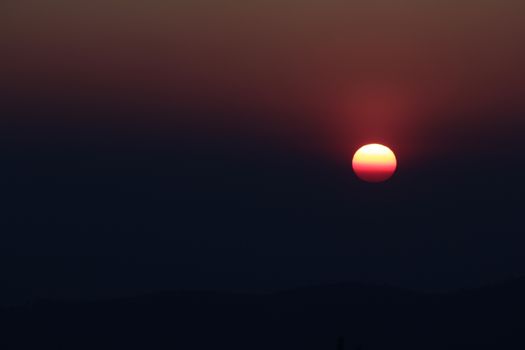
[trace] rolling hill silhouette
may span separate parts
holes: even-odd
[[[52,348],[57,349],[123,349],[127,348],[160,349],[336,349],[339,337],[344,337],[347,349],[458,349],[475,348],[522,349],[525,345],[525,278],[505,283],[451,293],[422,293],[387,287],[346,284],[297,289],[274,293],[252,294],[184,291],[110,300],[83,302],[42,301],[21,307],[4,308],[0,313],[3,335],[0,345],[2,349]]]

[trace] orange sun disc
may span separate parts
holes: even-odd
[[[395,155],[391,149],[381,144],[369,144],[360,148],[355,154],[353,158],[352,165],[354,171],[359,178],[368,182],[382,182],[388,180],[395,173],[397,166],[397,161]]]

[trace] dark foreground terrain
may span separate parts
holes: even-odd
[[[196,292],[174,292],[117,300],[78,302],[43,301],[22,307],[5,308],[1,312],[1,349],[127,349],[131,348],[150,349],[336,349],[338,337],[344,336],[345,349],[525,349],[525,279],[489,287],[447,294],[424,294],[383,287],[366,287],[355,285],[343,285],[300,289],[271,294],[239,294]]]

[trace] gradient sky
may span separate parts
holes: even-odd
[[[114,1],[3,0],[0,4],[0,141],[3,228],[0,243],[4,283],[18,288],[71,291],[69,266],[85,265],[75,278],[82,291],[88,285],[128,290],[138,287],[273,287],[346,280],[363,280],[437,289],[478,284],[525,273],[523,226],[525,103],[525,3],[521,1],[335,1]],[[358,182],[351,170],[351,156],[360,145],[372,142],[385,143],[395,151],[400,165],[392,180],[376,188]],[[37,257],[51,258],[50,268]]]
[[[181,121],[181,116],[166,116],[159,121],[161,129],[185,121],[198,125],[216,123],[227,129],[259,127],[308,137],[306,141],[337,148],[352,147],[346,140],[352,137],[362,139],[385,138],[391,143],[415,149],[426,146],[420,140],[434,128],[460,121],[477,126],[478,118],[490,118],[481,124],[522,122],[515,117],[523,111],[525,40],[524,5],[518,1],[467,1],[459,3],[444,1],[318,1],[298,2],[289,0],[269,3],[265,1],[179,1],[175,3],[155,0],[147,3],[135,1],[3,1],[1,16],[3,29],[0,38],[5,53],[0,71],[2,89],[26,99],[58,104],[65,98],[74,98],[85,104],[101,101],[110,105],[139,105],[145,108],[187,108],[198,111],[204,120]],[[95,122],[127,125],[128,121],[93,113],[85,117]],[[153,113],[140,122],[151,123],[156,118]],[[246,117],[229,116],[233,110]],[[509,110],[502,116],[501,108]]]

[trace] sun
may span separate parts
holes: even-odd
[[[385,181],[392,177],[397,168],[397,160],[393,151],[389,148],[383,145],[374,143],[363,146],[357,150],[353,157],[352,164],[353,170],[360,179],[369,182],[376,183]]]

